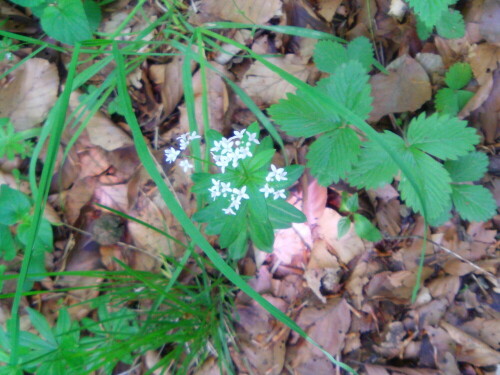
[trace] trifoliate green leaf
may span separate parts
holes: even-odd
[[[452,184],[452,198],[454,206],[462,218],[466,220],[480,222],[488,220],[495,215],[496,209],[496,203],[490,191],[479,185],[460,185]]]
[[[449,5],[451,5],[457,2],[457,0],[408,0],[407,2],[413,9],[415,13],[419,16],[426,26],[431,27],[435,26],[438,21],[441,17],[443,12],[447,10]]]
[[[354,214],[354,224],[356,232],[360,237],[365,239],[369,241],[375,242],[381,240],[382,238],[380,231],[365,217],[359,214]]]
[[[296,137],[309,137],[335,129],[340,125],[340,117],[331,109],[320,102],[314,97],[298,90],[296,95],[288,93],[287,98],[270,107],[268,111],[274,121],[289,135]],[[318,96],[327,95],[362,118],[367,118],[371,110],[372,99],[370,93],[369,76],[359,62],[351,61],[337,68],[335,75],[321,80],[316,88]]]
[[[391,182],[398,171],[400,169],[385,149],[384,149],[377,143],[373,141],[368,141],[363,144],[360,157],[356,163],[352,171],[348,176],[348,180],[351,185],[361,188],[371,188],[375,189]],[[379,135],[387,145],[391,153],[393,153],[397,156],[406,151],[406,146],[403,140],[395,134],[390,132],[386,132]]]
[[[337,225],[337,235],[338,239],[340,239],[349,231],[351,224],[351,222],[348,217],[342,217],[339,221]]]
[[[307,155],[308,162],[307,165],[311,170],[312,175],[317,178],[320,185],[327,186],[333,182],[337,182],[344,177],[351,170],[354,163],[356,162],[361,151],[360,147],[361,143],[355,131],[349,128],[344,127],[323,135],[312,144]]]
[[[448,173],[444,168],[443,165],[428,155],[418,150],[411,149],[402,157],[407,168],[413,172],[413,176],[418,187],[418,191],[406,176],[402,174],[399,186],[401,196],[405,203],[415,211],[424,214],[426,213],[429,220],[438,217],[449,206],[451,189],[450,185],[451,179]],[[425,205],[425,211],[422,205],[423,201]]]
[[[436,24],[436,28],[437,32],[441,37],[451,39],[462,38],[465,34],[465,23],[461,13],[455,10],[450,9],[444,12],[439,19]]]
[[[350,61],[356,61],[360,62],[366,71],[369,71],[374,61],[374,54],[371,42],[365,37],[358,37],[353,40],[345,47],[338,42],[324,41],[320,41],[316,44],[313,57],[315,63],[318,69],[327,73],[334,74],[337,68],[341,65]]]
[[[371,87],[368,82],[369,76],[366,71],[360,63],[356,61],[351,61],[338,67],[334,75],[319,81],[317,87],[328,95],[332,99],[350,110],[363,119],[367,119],[372,109]]]
[[[407,141],[415,148],[419,149],[441,159],[455,159],[459,156],[464,155],[473,150],[475,144],[480,140],[474,128],[467,128],[467,122],[446,115],[434,114],[427,118],[424,113],[418,117],[413,119],[410,124],[407,135]]]
[[[436,110],[444,114],[447,114],[451,116],[456,116],[460,111],[474,95],[474,93],[468,91],[462,90],[456,90],[449,88],[441,88],[437,93],[435,98],[435,102]]]
[[[55,4],[46,7],[43,12],[41,19],[41,23],[44,30],[48,35],[61,42],[72,45],[78,42],[92,38],[92,31],[84,8],[81,0],[58,0]]]
[[[472,70],[470,65],[466,63],[456,63],[449,69],[445,76],[445,83],[451,88],[457,90],[461,89],[467,85],[472,78]]]
[[[268,111],[272,118],[288,135],[296,137],[311,137],[317,134],[331,130],[339,125],[339,116],[329,109],[320,103],[313,97],[303,94],[300,90],[295,94],[287,94],[287,98],[279,101],[278,103],[271,106]],[[318,95],[322,95],[322,93],[318,91]]]
[[[475,181],[481,179],[487,171],[488,163],[488,156],[484,153],[475,151],[460,157],[456,160],[449,160],[444,163],[444,167],[448,172],[453,182],[464,182]]]
[[[428,39],[431,35],[433,30],[433,26],[427,26],[421,19],[417,14],[416,19],[416,28],[417,34],[420,40],[424,40]]]

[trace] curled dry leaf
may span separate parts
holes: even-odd
[[[343,217],[332,209],[326,208],[323,215],[318,222],[317,232],[319,237],[324,239],[332,252],[338,256],[342,263],[346,264],[354,258],[365,251],[365,246],[363,242],[355,232],[352,226],[348,233],[339,239],[337,233],[338,221]]]
[[[296,91],[296,87],[273,72],[259,61],[255,61],[243,77],[241,84],[241,88],[245,90],[250,97],[259,105],[268,105],[276,103],[281,99],[285,98],[287,93]],[[293,54],[288,54],[283,57],[277,57],[267,58],[268,61],[291,74],[302,81],[306,81],[310,73],[310,69],[302,59]]]
[[[227,21],[249,24],[264,24],[272,18],[281,13],[282,4],[281,0],[253,0],[255,1],[239,0],[224,1],[216,0],[205,0],[197,5],[198,13],[191,17],[189,21],[199,25],[206,22]]]
[[[389,74],[380,73],[373,76],[370,81],[372,88],[372,95],[374,99],[372,104],[373,108],[369,120],[375,122],[385,115],[393,113],[398,113],[417,110],[426,102],[431,99],[432,92],[429,78],[422,65],[412,58],[406,55],[397,59],[387,67]]]
[[[59,78],[56,66],[41,58],[31,58],[11,73],[5,80],[0,87],[0,117],[8,117],[12,122],[16,130],[20,131],[31,128],[40,123],[45,119],[49,111],[56,102],[59,85]]]
[[[111,151],[119,148],[133,145],[133,141],[131,139],[122,129],[117,126],[107,117],[102,112],[97,111],[90,119],[86,127],[86,131],[92,144],[103,148],[104,150]],[[81,92],[74,91],[70,97],[69,110],[73,112],[81,113],[82,109],[78,110],[80,104],[79,97],[81,96]],[[85,111],[83,118],[89,115],[89,111]]]
[[[460,351],[457,351],[456,356],[457,360],[470,363],[476,366],[497,366],[500,362],[500,353],[494,350],[483,342],[471,336],[454,326],[444,321],[443,320],[440,324],[448,333],[455,342],[461,346]]]
[[[268,312],[255,301],[251,300],[248,304],[243,304],[237,305],[237,315],[239,318],[236,325],[237,334],[240,339],[239,346],[243,352],[243,354],[251,368],[251,373],[276,375],[281,374],[284,364],[286,347],[285,343],[289,333],[290,329],[277,322]],[[264,295],[263,297],[284,313],[289,305],[281,299],[273,297],[269,295]]]
[[[163,105],[164,116],[170,115],[175,109],[182,98],[184,92],[182,78],[182,66],[184,62],[184,56],[174,56],[173,60],[167,64],[152,65],[149,70],[149,73],[153,82],[160,87],[161,97]]]
[[[351,313],[347,302],[343,299],[331,299],[326,305],[320,306],[309,306],[303,309],[297,319],[297,324],[303,328],[309,336],[335,357],[340,353],[345,344],[345,339],[351,324]],[[287,352],[287,363],[298,373],[305,375],[329,374],[334,372],[333,364],[315,347],[303,340],[299,340],[296,345],[290,345]],[[293,332],[291,336],[296,336]]]

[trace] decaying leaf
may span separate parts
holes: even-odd
[[[59,78],[56,66],[41,58],[31,58],[15,70],[1,82],[0,89],[0,117],[9,117],[17,131],[31,128],[40,123],[45,119],[49,111],[56,102],[59,85]]]
[[[198,13],[190,18],[190,21],[196,24],[200,24],[205,22],[224,21],[229,21],[250,24],[264,24],[269,20],[280,12],[282,5],[281,0],[258,0],[254,1],[240,0],[233,0],[228,2],[215,0],[206,0],[197,4]]]
[[[286,97],[286,93],[295,92],[295,86],[285,80],[258,61],[255,61],[250,68],[245,74],[240,85],[254,101],[259,105],[268,105],[276,103],[281,99]],[[288,54],[283,57],[277,57],[267,58],[268,61],[291,74],[302,81],[306,81],[310,73],[310,69],[302,59],[293,54]]]
[[[374,99],[372,104],[373,109],[370,115],[369,121],[377,121],[385,115],[393,113],[398,113],[417,110],[426,102],[431,99],[432,91],[428,75],[422,66],[417,61],[406,55],[400,57],[388,66],[389,74],[380,73],[373,76],[370,81],[372,88],[372,95]]]

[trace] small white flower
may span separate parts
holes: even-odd
[[[186,174],[190,169],[193,169],[193,165],[187,160],[185,159],[181,161],[179,165],[183,170]]]
[[[229,139],[232,140],[236,139],[240,140],[242,139],[244,134],[246,131],[246,129],[244,129],[240,131],[235,131],[234,134],[234,136]]]
[[[245,193],[247,188],[248,187],[244,186],[240,189],[234,188],[231,192],[237,196],[236,199],[249,199],[249,195]]]
[[[180,153],[180,151],[178,150],[176,150],[172,147],[169,148],[164,151],[165,154],[166,162],[171,163],[173,163],[176,159]]]
[[[284,181],[288,180],[287,176],[286,178],[287,172],[285,172],[284,168],[278,168],[273,164],[271,164],[271,172],[269,172],[266,178],[266,181]]]
[[[274,194],[275,191],[274,188],[268,187],[270,186],[266,183],[264,187],[259,190],[260,192],[264,193],[265,198],[269,198],[267,197],[271,194]]]
[[[220,188],[220,181],[215,179],[212,179],[212,183],[213,185],[209,190],[209,191],[211,194],[211,198],[214,200],[219,196],[221,195]]]
[[[221,154],[224,154],[232,151],[233,143],[232,141],[226,138],[222,138],[220,142],[220,146],[222,149]]]
[[[231,207],[227,207],[229,208],[222,209],[225,214],[236,215],[236,214],[232,209]]]
[[[233,189],[231,187],[229,182],[227,183],[222,182],[221,185],[222,189],[221,192],[223,196],[223,197],[227,197],[227,193],[232,193],[233,191]]]
[[[185,133],[187,134],[183,134],[180,136],[176,138],[180,141],[179,146],[180,150],[185,150],[188,146],[190,142],[189,137],[188,139],[189,133]]]
[[[201,136],[196,133],[198,132],[194,131],[192,133],[188,135],[188,140],[191,141],[195,140],[196,139],[201,139]]]
[[[232,200],[230,205],[229,208],[234,208],[236,211],[239,210],[241,203],[241,198],[237,197],[236,197],[233,195],[232,194],[231,200]]]
[[[248,142],[252,142],[256,144],[260,144],[259,140],[255,137],[257,137],[257,134],[255,133],[247,132],[248,138]]]
[[[222,141],[214,141],[214,147],[213,147],[209,150],[213,153],[215,153],[221,151],[222,147]]]
[[[240,159],[242,159],[242,160],[248,157],[252,157],[254,155],[250,152],[250,148],[248,146],[246,147],[240,147],[239,150],[240,155]]]
[[[286,199],[285,190],[283,189],[279,189],[281,190],[276,190],[274,193],[274,200],[276,200],[280,198]]]

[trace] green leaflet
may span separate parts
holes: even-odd
[[[452,197],[453,203],[460,216],[466,220],[479,222],[487,220],[494,216],[496,211],[496,204],[491,192],[484,187],[479,185],[462,185],[452,184]]]
[[[474,128],[468,128],[466,122],[453,117],[445,115],[434,114],[427,118],[424,113],[421,115],[411,121],[407,134],[407,140],[412,146],[441,159],[453,159],[466,154],[474,149],[474,145],[480,140]]]
[[[420,18],[424,24],[428,27],[432,27],[436,25],[438,21],[441,17],[443,12],[447,10],[449,6],[455,4],[458,0],[407,0],[408,4],[412,7],[414,11]]]
[[[356,61],[362,64],[363,68],[368,72],[375,61],[373,49],[371,42],[365,37],[359,37],[354,39],[345,47],[341,44],[337,42],[325,41],[320,41],[316,44],[314,54],[314,63],[316,64],[317,68],[326,73],[334,74],[337,68],[341,65],[350,61]]]
[[[457,63],[452,65],[448,71],[445,76],[445,83],[452,89],[457,90],[461,89],[467,85],[473,77],[472,72],[471,66],[466,63]]]
[[[347,174],[351,170],[354,163],[356,162],[361,151],[360,147],[361,143],[355,131],[348,127],[344,127],[325,134],[319,138],[311,145],[307,156],[308,162],[307,166],[311,169],[311,173],[317,178],[319,183],[324,186],[328,186],[333,182],[338,182],[341,178],[345,178]]]
[[[475,151],[462,156],[455,160],[449,160],[444,163],[444,167],[448,172],[453,182],[466,182],[480,180],[487,171],[488,163],[488,156],[484,153]]]

